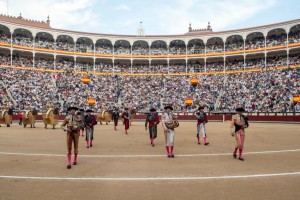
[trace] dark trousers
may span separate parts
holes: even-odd
[[[157,136],[157,126],[151,126],[150,128],[149,126],[149,130],[150,140],[152,138],[156,138]]]
[[[118,124],[118,118],[114,118],[114,126],[117,126]]]

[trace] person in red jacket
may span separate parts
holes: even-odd
[[[22,118],[23,116],[21,112],[19,110],[18,115],[19,125],[22,125]]]
[[[200,132],[202,133],[204,142],[204,145],[208,145],[209,143],[207,142],[206,133],[206,129],[205,124],[209,122],[208,121],[206,113],[204,112],[204,108],[205,107],[201,106],[198,108],[198,112],[195,113],[197,114],[195,114],[197,118],[197,136],[198,144],[200,144]]]
[[[151,112],[147,115],[145,125],[145,129],[147,132],[147,127],[149,123],[149,128],[150,142],[153,147],[155,146],[154,141],[154,140],[157,136],[157,125],[160,123],[158,115],[155,108],[151,108],[150,111]]]
[[[124,126],[125,124],[125,133],[128,134],[128,130],[130,126],[130,114],[128,110],[130,109],[126,108],[125,108],[123,114],[122,113],[123,122]]]

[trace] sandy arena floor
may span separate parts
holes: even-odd
[[[148,133],[144,128],[144,123],[135,121],[129,131],[129,135],[125,135],[123,127],[119,125],[119,131],[114,131],[112,125],[96,125],[94,147],[86,149],[84,138],[80,138],[78,165],[69,170],[66,169],[66,134],[60,129],[44,129],[42,123],[37,123],[35,129],[21,127],[15,124],[10,128],[0,127],[0,200],[37,199],[45,200],[60,199],[120,199],[124,200],[141,199],[173,199],[266,199],[278,200],[287,199],[300,199],[300,124],[251,123],[246,135],[244,162],[233,159],[232,154],[235,141],[229,133],[228,123],[214,122],[207,123],[207,130],[209,146],[198,145],[196,139],[195,122],[181,122],[176,132],[175,159],[166,158],[164,139],[160,125],[155,147],[150,146]]]

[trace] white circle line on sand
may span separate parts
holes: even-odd
[[[16,179],[35,180],[54,180],[75,181],[161,181],[192,180],[204,180],[225,179],[242,179],[253,178],[270,177],[289,176],[296,175],[300,175],[300,172],[290,172],[286,173],[279,173],[265,174],[243,175],[218,176],[188,177],[131,177],[133,178],[127,177],[47,177],[15,176],[0,176],[0,179]]]
[[[148,157],[164,157],[167,155],[153,155],[155,154],[145,155],[119,155],[81,155],[79,154],[80,157],[91,158],[129,158]],[[0,155],[25,156],[35,156],[54,157],[64,157],[67,155],[61,154],[43,154],[27,153],[7,152],[0,152]],[[290,150],[278,150],[270,151],[250,152],[245,152],[244,154],[248,155],[263,154],[285,153],[292,152],[299,152],[300,150],[300,149],[292,149]],[[232,153],[217,153],[213,154],[177,154],[176,157],[188,157],[215,156],[225,156],[232,155]]]

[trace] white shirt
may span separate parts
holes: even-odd
[[[172,112],[168,113],[167,112],[163,114],[162,119],[163,123],[173,123],[173,114],[171,113]]]

